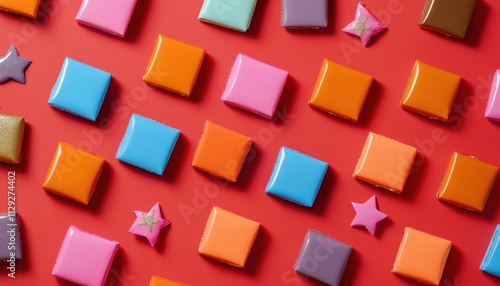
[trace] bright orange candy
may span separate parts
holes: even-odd
[[[392,271],[393,273],[431,285],[439,285],[447,261],[448,255],[452,245],[451,241],[408,227],[406,227],[404,235],[400,245]]]
[[[454,152],[451,157],[444,178],[437,195],[438,199],[473,211],[482,212],[488,199],[491,190],[495,182],[498,172],[498,167],[479,160],[473,157],[462,154],[458,152]]]
[[[186,286],[188,285],[184,284],[172,281],[158,276],[152,276],[149,286]]]
[[[365,74],[356,70],[346,67],[328,59],[324,59],[310,100],[309,105],[315,108],[352,121],[357,122],[369,91],[373,80],[373,76]]]
[[[190,96],[197,78],[205,53],[204,49],[197,47],[172,39],[160,34],[157,39],[155,46],[145,73],[142,79],[148,84],[174,92],[187,97]]]
[[[196,168],[229,181],[236,182],[239,174],[252,143],[252,139],[248,137],[218,125],[210,121],[207,121],[202,134],[193,158],[192,166]]]
[[[68,198],[86,205],[88,205],[98,181],[100,175],[105,162],[104,158],[90,153],[63,142],[59,142],[46,176],[43,186],[45,190],[64,197]]]
[[[8,11],[25,16],[33,18],[36,16],[40,2],[40,0],[0,0],[0,9]]]
[[[367,182],[377,186],[385,188],[397,193],[401,193],[408,177],[417,153],[417,149],[413,147],[381,135],[370,132],[368,136],[354,172],[353,177]]]
[[[343,66],[328,59],[324,59],[323,63],[319,74],[311,97],[309,101],[309,105],[315,108],[352,121],[357,122],[373,80],[373,76],[368,75],[350,68]]]
[[[251,220],[240,216],[225,210],[218,207],[213,207],[208,219],[202,239],[199,246],[198,253],[238,267],[244,267],[249,254],[258,233],[260,223]]]
[[[460,86],[461,76],[457,75],[417,60],[415,64],[400,103],[403,108],[431,118],[447,121]]]

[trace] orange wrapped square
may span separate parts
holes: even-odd
[[[326,58],[323,63],[319,74],[311,97],[309,101],[309,105],[315,108],[352,121],[357,122],[373,80],[373,76],[368,75],[363,73],[336,63]]]
[[[191,93],[195,83],[204,58],[205,50],[167,37],[160,34],[157,39],[155,46],[145,73],[143,79],[147,84],[177,93],[184,96],[189,97]]]
[[[24,16],[32,18],[36,18],[35,17],[37,13],[40,2],[40,0],[0,0],[0,10],[4,10]]]
[[[431,118],[443,121],[447,121],[460,86],[461,76],[449,72],[417,60],[415,64],[400,103],[403,108]]]
[[[218,207],[213,207],[208,219],[201,242],[199,246],[198,252],[203,255],[235,266],[240,267],[244,267],[259,230],[260,223],[251,220],[240,216],[225,210]]]
[[[184,284],[172,281],[158,276],[152,276],[149,286],[186,286],[188,285]]]
[[[484,162],[473,157],[462,154],[458,152],[454,152],[451,157],[443,180],[438,192],[437,197],[439,200],[447,202],[472,211],[482,212],[488,199],[491,190],[495,182],[498,172],[498,167]]]
[[[385,188],[397,193],[401,193],[408,177],[417,153],[416,148],[378,134],[370,132],[368,136],[354,172],[353,176],[357,179],[365,181],[376,186]]]
[[[429,285],[439,285],[447,261],[448,255],[452,245],[450,241],[406,226],[404,235],[400,245],[392,271],[395,274],[419,281]]]
[[[248,137],[218,125],[210,121],[207,121],[202,134],[193,158],[192,166],[196,168],[221,178],[232,182],[236,182],[252,143],[252,139]]]
[[[58,145],[47,173],[43,186],[45,190],[53,193],[73,200],[83,204],[88,205],[98,181],[100,175],[105,162],[104,158],[90,153],[63,142],[60,142]]]

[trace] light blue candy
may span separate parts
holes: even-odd
[[[180,130],[178,130],[156,121],[133,113],[130,120],[124,136],[121,142],[116,155],[116,159],[146,170],[159,175],[162,175],[180,134]]]
[[[328,167],[327,163],[304,154],[286,147],[282,147],[278,155],[273,172],[266,188],[266,193],[271,194],[307,207],[312,207]]]
[[[496,227],[496,228],[488,248],[482,262],[480,266],[480,270],[491,274],[500,277],[500,223]]]
[[[101,107],[111,79],[111,74],[76,60],[66,57],[57,80],[52,90],[48,101],[49,105],[80,116],[93,121],[97,119]]]
[[[203,21],[223,26],[229,28],[244,32],[248,30],[253,15],[257,0],[205,0],[200,11],[198,18]]]

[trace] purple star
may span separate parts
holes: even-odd
[[[26,82],[25,78],[24,71],[31,62],[30,60],[20,57],[14,45],[11,45],[9,49],[4,57],[0,58],[0,84],[8,80],[8,79],[12,79],[20,83],[24,83]]]
[[[133,224],[129,230],[129,232],[134,234],[143,236],[147,238],[152,246],[154,246],[158,238],[160,230],[164,227],[170,224],[171,222],[162,218],[160,211],[159,203],[156,203],[151,209],[148,213],[140,211],[134,211],[136,218]]]
[[[356,215],[352,222],[350,226],[363,226],[374,236],[376,228],[377,223],[387,217],[387,215],[381,212],[377,209],[377,205],[376,196],[373,196],[363,204],[352,202],[352,204],[356,212]]]

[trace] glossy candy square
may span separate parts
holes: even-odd
[[[465,155],[458,152],[454,152],[451,157],[441,185],[437,194],[438,199],[473,211],[482,212],[488,199],[491,190],[495,182],[498,172],[498,167],[484,162],[474,157]]]
[[[204,0],[201,10],[198,17],[199,20],[205,22],[242,32],[246,32],[250,25],[257,1],[258,0]]]
[[[373,76],[368,75],[350,68],[343,66],[328,59],[325,59],[320,70],[312,95],[309,101],[310,106],[337,116],[354,122],[358,121],[359,117],[373,81]]]
[[[274,195],[298,204],[309,207],[312,207],[318,193],[329,164],[292,149],[283,146],[280,150],[271,176],[266,187],[266,193]]]
[[[426,2],[418,25],[422,28],[443,34],[454,38],[461,39],[465,37],[468,26],[476,5],[477,0],[462,0],[458,1],[454,0],[426,0]]]
[[[242,169],[245,159],[252,145],[252,139],[248,137],[207,120],[202,134],[193,158],[192,166],[198,169],[221,178],[232,182],[236,182],[241,169]]]
[[[7,266],[10,266],[10,263],[16,261],[22,259],[22,253],[21,230],[19,217],[18,213],[14,212],[7,213],[0,213],[0,261],[6,261],[8,262]]]
[[[489,119],[494,120],[500,122],[500,69],[497,69],[493,78],[490,91],[489,98],[487,105],[486,111],[485,112],[485,116]]]
[[[36,18],[35,17],[37,13],[40,2],[40,0],[0,0],[0,10],[3,10],[18,14],[24,16],[32,18]]]
[[[439,285],[447,261],[448,255],[452,245],[451,241],[408,227],[406,227],[404,235],[400,245],[392,271],[394,273],[407,278],[416,280],[429,285]]]
[[[65,280],[82,285],[95,286],[100,286],[104,285],[114,257],[119,247],[119,243],[81,230],[74,226],[70,226],[66,234],[52,271],[52,275]]]
[[[254,59],[242,54],[238,54],[232,68],[224,91],[222,95],[221,100],[226,103],[232,105],[242,108],[270,119],[273,117],[280,98],[288,77],[288,72]]]
[[[194,86],[204,58],[205,50],[201,48],[178,41],[160,34],[157,39],[147,67],[142,80],[151,85],[160,88],[188,97],[190,96]]]
[[[281,26],[288,28],[325,28],[328,24],[328,0],[281,0]]]
[[[443,121],[447,121],[460,86],[461,76],[449,72],[417,60],[414,66],[402,98],[400,104],[403,108],[431,118]]]
[[[53,88],[48,101],[49,105],[57,108],[93,121],[97,119],[101,107],[107,91],[111,78],[111,74],[107,72],[70,58],[66,57],[57,80]]]
[[[134,113],[130,118],[128,126],[120,144],[116,156],[117,159],[156,174],[162,175],[165,169],[172,152],[180,135],[180,131],[154,120]]]
[[[81,24],[87,25],[111,34],[117,35],[121,37],[124,37],[134,10],[137,0],[83,0],[81,7],[75,19]]]
[[[297,260],[295,265],[294,270],[307,276],[322,282],[328,285],[339,285],[352,250],[352,246],[327,236],[314,230],[309,230],[305,238]]]
[[[403,189],[417,154],[417,149],[413,147],[381,135],[370,132],[368,136],[357,164],[353,176],[357,179],[365,181],[376,186],[385,188],[396,193],[401,193]]]
[[[63,142],[59,142],[46,175],[43,187],[45,190],[70,199],[83,204],[88,205],[93,194],[105,162],[104,158],[90,153]]]
[[[6,162],[8,163],[19,164],[21,159],[21,152],[24,134],[25,126],[25,120],[23,117],[10,115],[0,114],[0,161]]]
[[[254,221],[243,217],[225,210],[219,207],[213,207],[209,216],[199,247],[198,252],[203,255],[238,267],[244,267],[259,230],[260,223]]]
[[[496,276],[500,277],[500,224],[498,224],[494,232],[487,250],[480,266],[480,270]]]
[[[188,285],[184,284],[166,279],[158,276],[152,276],[149,286],[186,286]]]

